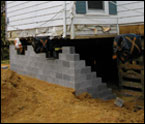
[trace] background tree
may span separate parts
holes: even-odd
[[[1,1],[1,59],[3,60],[4,59],[8,59],[8,53],[9,49],[8,51],[9,42],[6,40],[5,27],[6,29],[6,25],[5,21],[6,23],[5,10],[5,1]]]

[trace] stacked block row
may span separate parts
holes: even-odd
[[[15,71],[20,74],[31,76],[48,82],[75,89],[76,96],[82,93],[87,92],[95,98],[100,98],[105,100],[114,98],[115,97],[112,93],[111,89],[108,89],[105,83],[102,83],[102,79],[98,77],[96,77],[96,72],[91,72],[91,67],[86,65],[84,60],[80,60],[80,55],[75,53],[75,48],[73,47],[63,47],[62,51],[63,52],[59,54],[59,59],[54,59],[54,60],[46,58],[46,57],[45,53],[37,54],[33,50],[32,46],[28,46],[28,48],[26,52],[25,50],[25,55],[18,55],[15,49],[11,44],[10,49],[10,58],[11,70]]]

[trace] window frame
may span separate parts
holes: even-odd
[[[109,5],[108,1],[101,1],[104,2],[104,6],[103,4],[104,8],[102,10],[100,9],[89,9],[88,6],[88,1],[86,1],[86,14],[89,15],[109,15]]]

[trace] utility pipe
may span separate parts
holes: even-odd
[[[71,28],[71,39],[74,39],[75,38],[75,34],[74,30],[75,32],[74,21],[75,8],[76,9],[75,7],[76,1],[73,1],[72,3],[71,16],[72,16],[71,19],[71,26],[70,24]]]
[[[66,36],[66,1],[64,1],[63,8],[64,9],[63,16],[63,38],[67,37]]]

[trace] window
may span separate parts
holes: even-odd
[[[104,10],[104,2],[102,1],[88,1],[88,10]]]
[[[86,6],[87,14],[90,15],[109,15],[109,6],[108,1],[86,1]]]

